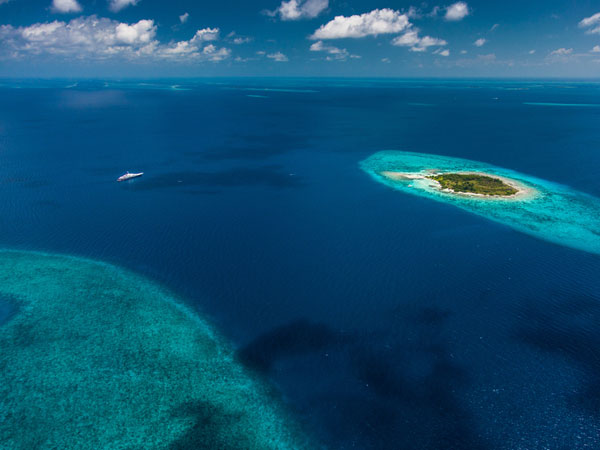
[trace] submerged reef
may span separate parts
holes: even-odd
[[[162,287],[142,277],[111,265],[72,257],[25,252],[0,251],[0,296],[17,304],[14,314],[0,326],[0,449],[29,450],[39,448],[76,449],[287,449],[312,448],[286,412],[276,394],[237,361],[232,350],[208,324]]]
[[[511,227],[520,231],[551,242],[600,255],[600,199],[565,186],[513,171],[479,162],[443,156],[399,151],[381,151],[361,162],[361,168],[377,181],[397,190],[452,204],[463,209]],[[441,189],[439,184],[429,178],[440,173],[477,174],[498,178],[518,191],[513,195],[473,195]]]

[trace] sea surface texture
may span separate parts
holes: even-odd
[[[600,255],[600,199],[591,196],[560,185],[505,169],[474,161],[457,158],[397,151],[383,151],[375,154],[362,162],[360,166],[376,180],[397,190],[449,203],[543,239]],[[505,177],[516,181],[532,191],[522,198],[496,198],[458,195],[430,188],[426,180],[404,180],[392,179],[382,173],[387,171],[423,174],[431,170],[438,170],[444,172],[478,172]]]
[[[600,449],[600,270],[597,200],[600,196],[600,107],[600,83],[568,81],[273,79],[156,80],[0,80],[0,249],[0,301],[0,449],[142,448],[146,445],[169,449],[296,448],[307,438],[310,447],[349,450],[446,450]],[[374,180],[364,169],[382,155],[385,168],[405,165],[407,155],[423,160],[500,170],[537,186],[546,198],[517,211],[501,202],[480,207],[402,193]],[[115,180],[127,171],[145,174],[122,184]],[[378,153],[392,148],[404,153]]]
[[[5,449],[67,448],[90,449],[111,448],[178,449],[199,448],[276,449],[308,448],[278,406],[277,397],[235,362],[233,354],[209,326],[162,288],[140,277],[106,264],[64,256],[2,251],[0,255],[0,292],[18,304],[19,312],[0,328],[0,397],[0,445]]]

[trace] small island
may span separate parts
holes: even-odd
[[[446,189],[456,193],[477,194],[491,196],[511,196],[517,194],[519,190],[499,178],[481,174],[471,173],[443,173],[425,177],[439,183],[442,189]]]
[[[451,195],[510,199],[528,197],[535,193],[532,189],[517,181],[506,177],[479,172],[442,172],[436,169],[428,169],[420,172],[408,172],[382,171],[378,173],[391,180],[409,182],[408,188],[433,189],[439,192]]]
[[[388,150],[375,153],[360,163],[360,167],[377,182],[397,191],[452,205],[538,238],[599,255],[600,251],[600,199],[562,185],[511,170],[476,161],[439,155],[400,151]],[[411,204],[401,204],[409,214]],[[444,211],[436,211],[436,217],[443,217]]]

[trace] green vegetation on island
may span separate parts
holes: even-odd
[[[479,194],[493,196],[509,196],[514,195],[519,191],[499,178],[471,173],[445,173],[436,175],[428,176],[427,178],[437,181],[443,189],[448,189],[454,192],[459,193]]]

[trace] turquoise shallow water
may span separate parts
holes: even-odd
[[[0,326],[0,448],[13,450],[43,448],[112,449],[177,449],[192,448],[215,449],[305,449],[306,443],[271,390],[238,363],[229,347],[206,322],[190,311],[165,289],[139,276],[110,265],[76,258],[48,254],[0,251],[0,297],[16,302],[18,310]]]
[[[249,411],[271,410],[260,418],[241,412],[244,424],[250,429],[270,424],[293,428],[275,399],[252,374],[258,371],[284,398],[287,409],[311,436],[331,449],[424,450],[600,449],[600,255],[545,241],[452,205],[406,194],[375,182],[358,164],[381,149],[397,149],[483,161],[572,187],[600,198],[600,107],[532,106],[523,103],[600,104],[600,83],[413,80],[3,80],[0,91],[0,249],[41,250],[110,262],[144,276],[138,284],[116,269],[121,300],[93,299],[104,314],[89,313],[96,323],[91,329],[76,321],[65,339],[51,325],[20,326],[23,338],[15,337],[27,279],[40,285],[35,270],[70,274],[74,264],[22,260],[18,280],[3,280],[14,294],[0,291],[0,310],[15,339],[1,342],[23,347],[1,356],[15,362],[9,386],[22,386],[30,394],[9,397],[20,416],[10,420],[22,449],[36,437],[45,442],[51,429],[65,428],[65,439],[75,435],[67,412],[93,445],[109,435],[100,435],[104,425],[121,428],[114,445],[95,448],[133,447],[127,433],[138,435],[147,420],[162,420],[149,440],[165,432],[166,446],[228,449],[220,437],[232,428],[222,414],[206,414],[201,402],[178,408],[186,399],[203,399],[211,406],[234,398],[226,411],[238,411],[239,384],[219,394],[219,383],[195,384],[174,397],[170,388],[149,419],[128,406],[122,419],[96,417],[115,407],[100,378],[81,372],[89,380],[42,401],[39,415],[32,385],[48,382],[26,370],[35,364],[26,352],[52,347],[46,336],[70,359],[65,366],[77,369],[93,360],[124,361],[122,365],[142,374],[141,393],[130,383],[124,398],[140,400],[139,412],[156,393],[146,368],[153,359],[133,348],[159,347],[155,336],[138,346],[141,326],[120,325],[144,304],[130,287],[148,286],[149,279],[179,295],[227,339],[217,341],[226,356],[231,346],[249,370],[239,367],[234,357],[226,365],[261,393],[247,396]],[[82,283],[65,283],[69,299],[58,299],[59,284],[41,284],[40,297],[79,307],[87,290],[85,278],[103,272],[90,267]],[[174,377],[174,390],[186,382],[176,378],[175,352],[163,351],[158,380]],[[96,385],[88,406],[74,408],[70,394]],[[41,354],[36,370],[58,374],[59,359]],[[113,181],[127,170],[146,173],[129,184]],[[88,411],[97,425],[96,437],[78,411]],[[312,90],[318,92],[247,91],[243,88]],[[164,309],[147,313],[151,327]],[[50,311],[56,329],[65,325]],[[287,443],[286,433],[268,433]],[[217,365],[198,363],[194,367],[217,369]],[[184,353],[202,352],[197,343]],[[98,285],[112,285],[107,274]],[[150,308],[160,297],[148,296]],[[89,342],[106,342],[96,350]],[[50,409],[54,425],[44,419]]]
[[[394,189],[448,203],[495,221],[502,223],[520,231],[548,241],[593,253],[600,254],[600,199],[559,184],[484,163],[458,158],[427,154],[397,151],[381,151],[361,162],[361,167],[376,180]],[[461,196],[445,193],[437,190],[416,188],[413,180],[393,180],[380,174],[386,171],[409,172],[421,172],[431,169],[453,172],[466,171],[478,171],[508,177],[534,189],[536,193],[529,198],[515,199],[492,199]]]

